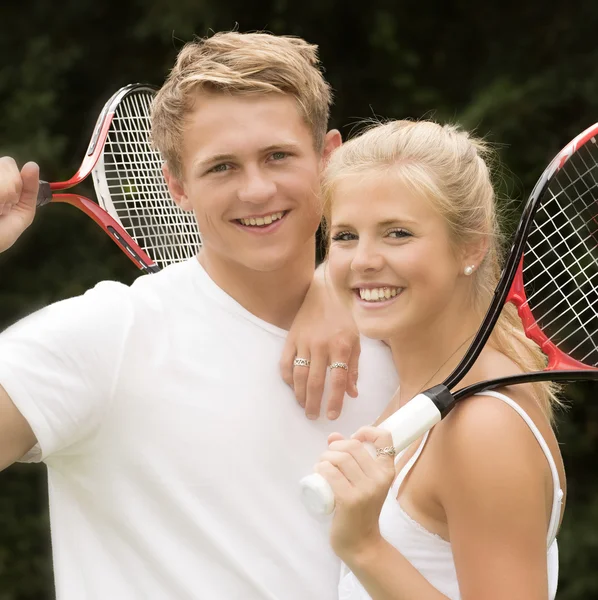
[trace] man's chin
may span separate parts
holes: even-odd
[[[274,272],[286,269],[292,269],[296,261],[294,260],[295,254],[281,251],[277,252],[259,253],[253,256],[249,252],[240,257],[240,262],[249,270],[261,273],[265,273]]]

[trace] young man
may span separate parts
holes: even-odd
[[[44,461],[48,467],[53,551],[58,599],[154,599],[333,600],[339,573],[323,527],[309,516],[300,503],[298,479],[311,471],[332,430],[347,434],[375,419],[397,387],[389,350],[364,339],[360,365],[360,397],[345,406],[338,421],[306,419],[279,375],[278,363],[289,329],[314,276],[315,232],[320,219],[319,172],[329,154],[340,142],[338,131],[326,132],[331,91],[319,72],[315,47],[297,39],[258,34],[226,33],[185,45],[155,104],[153,115],[154,139],[166,159],[165,175],[176,203],[195,212],[205,245],[197,259],[166,268],[158,274],[139,278],[131,287],[105,281],[82,296],[52,305],[15,325],[0,337],[0,469],[17,460]],[[14,242],[33,217],[38,176],[37,166],[28,163],[20,173],[12,159],[1,159],[0,172],[0,250]]]

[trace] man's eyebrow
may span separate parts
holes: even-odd
[[[270,145],[260,150],[260,153],[267,153],[276,150],[284,149],[291,150],[300,150],[300,145],[295,142],[289,141],[283,141],[278,143]]]
[[[210,165],[217,163],[229,161],[235,159],[235,155],[231,154],[217,154],[215,155],[209,156],[204,159],[197,161],[194,165],[194,170],[200,170]]]

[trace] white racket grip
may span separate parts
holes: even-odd
[[[404,406],[394,413],[379,426],[391,433],[394,447],[398,453],[405,449],[414,441],[440,421],[442,417],[440,410],[428,395],[424,394],[418,394]]]
[[[404,406],[378,426],[391,432],[393,444],[399,453],[415,440],[441,420],[442,416],[440,411],[430,397],[425,394],[419,394],[412,399]],[[302,500],[307,509],[312,515],[320,517],[328,515],[334,511],[335,501],[333,492],[329,484],[321,475],[315,473],[304,478],[300,481]]]

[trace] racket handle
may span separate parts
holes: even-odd
[[[449,401],[450,393],[446,388],[435,393],[438,387],[416,396],[382,423],[379,427],[387,430],[391,433],[396,451],[400,452],[436,424],[452,407],[453,403]],[[321,517],[331,514],[335,507],[335,500],[333,492],[327,481],[320,475],[316,473],[303,478],[300,482],[303,503],[312,515]],[[372,453],[373,446],[369,444],[372,448],[367,448],[375,457],[375,448]]]
[[[40,180],[36,206],[40,207],[50,202],[52,198],[52,191],[49,183],[44,181]]]

